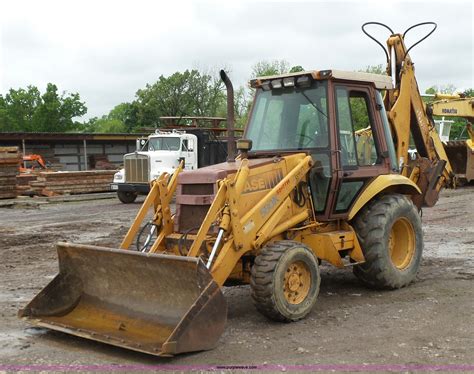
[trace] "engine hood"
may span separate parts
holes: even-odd
[[[180,151],[156,151],[147,153],[150,158],[150,166],[151,170],[164,169],[171,169],[176,168],[179,164]]]
[[[226,162],[205,167],[194,170],[188,170],[181,172],[178,178],[178,184],[189,184],[214,183],[218,180],[226,177],[237,172],[241,164],[241,160],[237,160],[234,162]],[[275,158],[259,158],[257,159],[249,159],[249,169],[273,162]]]

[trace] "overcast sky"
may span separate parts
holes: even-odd
[[[402,32],[413,24],[426,21],[436,21],[439,27],[432,36],[409,53],[415,63],[418,82],[422,91],[433,85],[453,84],[460,89],[474,87],[473,70],[473,1],[431,1],[427,2],[369,1],[258,2],[254,1],[111,1],[63,0],[15,1],[3,2],[0,14],[0,93],[6,93],[9,89],[37,85],[43,93],[48,82],[55,83],[61,91],[78,92],[88,108],[87,117],[104,115],[117,104],[134,99],[135,92],[146,84],[155,82],[159,76],[192,68],[207,69],[230,68],[234,87],[245,83],[250,77],[252,65],[261,60],[285,59],[292,65],[301,65],[306,69],[333,69],[359,70],[367,66],[385,63],[383,51],[360,31],[361,24],[368,21],[378,21],[388,24],[396,32]],[[423,32],[415,31],[406,36],[408,45],[417,40]],[[387,37],[385,30],[375,30],[384,43]]]

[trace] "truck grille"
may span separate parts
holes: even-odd
[[[135,154],[132,154],[124,156],[125,182],[130,183],[149,183],[149,158],[147,155]]]

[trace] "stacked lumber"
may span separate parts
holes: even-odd
[[[24,173],[16,176],[17,190],[18,194],[20,195],[31,196],[35,194],[35,192],[34,192],[29,184],[32,182],[36,181],[38,176],[37,173]]]
[[[29,184],[34,193],[45,196],[52,196],[66,194],[80,194],[98,192],[105,192],[110,191],[110,184],[113,180],[113,176],[116,171],[102,170],[93,170],[89,171],[52,172],[40,172],[38,175],[37,181],[30,182]]]
[[[18,147],[0,147],[0,199],[9,198],[17,198],[16,176],[19,172],[19,168],[21,161],[21,156],[18,151]]]
[[[107,155],[91,155],[89,158],[89,164],[91,168],[98,170],[116,170],[117,166],[110,162]]]

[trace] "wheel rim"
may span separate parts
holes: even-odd
[[[284,279],[284,296],[288,303],[293,304],[300,304],[307,296],[309,292],[311,283],[311,273],[307,264],[302,261],[297,261],[289,265],[285,272]]]
[[[408,267],[415,253],[415,234],[414,229],[410,221],[406,218],[399,218],[393,225],[390,234],[388,244],[391,260],[394,266],[399,269],[402,270]]]

